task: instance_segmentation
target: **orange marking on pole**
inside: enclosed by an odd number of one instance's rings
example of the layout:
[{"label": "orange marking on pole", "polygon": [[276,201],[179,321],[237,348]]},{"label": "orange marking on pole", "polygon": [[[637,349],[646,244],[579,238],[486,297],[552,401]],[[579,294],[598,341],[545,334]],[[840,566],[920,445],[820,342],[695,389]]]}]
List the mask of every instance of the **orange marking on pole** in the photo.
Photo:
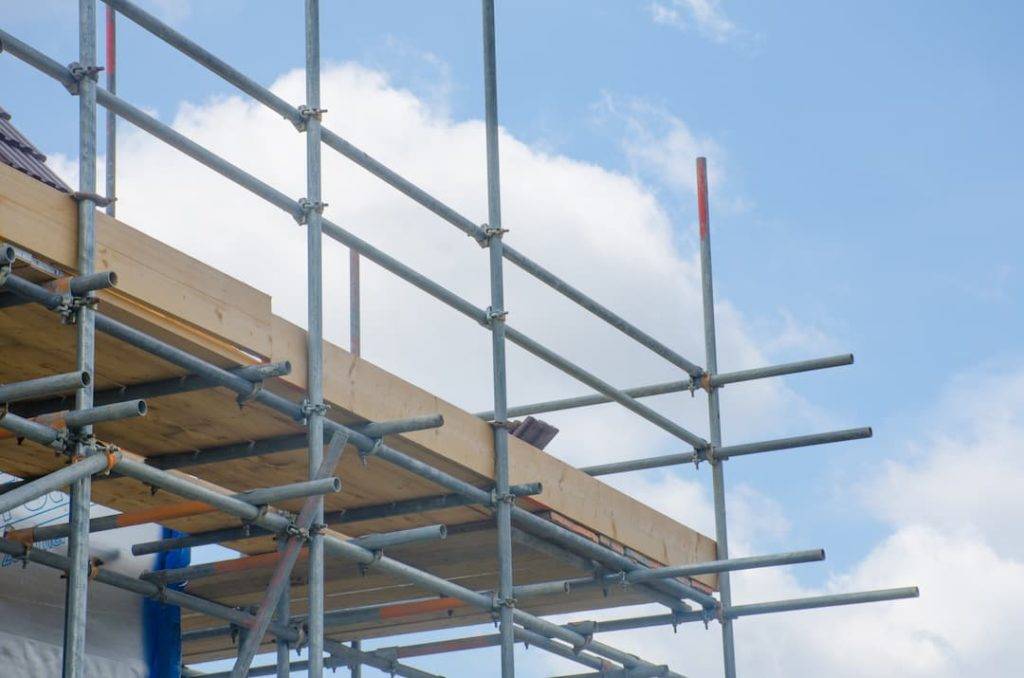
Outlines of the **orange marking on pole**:
[{"label": "orange marking on pole", "polygon": [[708,183],[707,180],[707,169],[706,158],[702,157],[698,157],[696,162],[697,180],[697,191],[698,211],[700,231],[700,237],[702,240],[708,238],[709,228]]},{"label": "orange marking on pole", "polygon": [[49,281],[42,284],[45,289],[54,293],[64,295],[70,293],[70,283],[72,278],[70,276],[66,276]]},{"label": "orange marking on pole", "polygon": [[165,506],[161,506],[118,515],[116,520],[117,526],[122,527],[150,523],[157,523],[177,518],[192,516],[215,511],[214,507],[206,503],[198,501],[189,501]]},{"label": "orange marking on pole", "polygon": [[7,531],[4,535],[5,539],[18,542],[30,548],[35,542],[34,536],[35,528],[33,527],[23,528],[23,529]]},{"label": "orange marking on pole", "polygon": [[[277,552],[269,552],[262,554],[229,560],[221,561],[214,563],[214,570],[219,573],[236,572],[275,566],[281,560],[281,554]],[[299,557],[301,559],[308,557],[308,551],[304,548]]]},{"label": "orange marking on pole", "polygon": [[[54,413],[45,414],[29,419],[31,421],[59,429],[67,428],[65,420],[66,410]],[[18,434],[6,429],[0,429],[0,440],[16,438]]]}]

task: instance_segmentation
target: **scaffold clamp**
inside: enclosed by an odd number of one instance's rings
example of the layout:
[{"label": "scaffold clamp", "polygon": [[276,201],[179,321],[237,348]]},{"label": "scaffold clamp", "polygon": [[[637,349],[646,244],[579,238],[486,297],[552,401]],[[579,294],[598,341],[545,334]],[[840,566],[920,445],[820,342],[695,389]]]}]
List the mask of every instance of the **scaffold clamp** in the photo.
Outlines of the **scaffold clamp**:
[{"label": "scaffold clamp", "polygon": [[81,81],[87,78],[98,83],[98,76],[99,72],[103,71],[104,67],[96,65],[87,67],[76,61],[70,63],[67,67],[68,72],[74,81],[73,85],[65,85],[67,90],[73,95],[77,96],[80,92],[80,86]]},{"label": "scaffold clamp", "polygon": [[505,322],[508,315],[508,310],[496,310],[489,305],[486,310],[486,318],[483,326],[490,327],[495,319],[501,322]]},{"label": "scaffold clamp", "polygon": [[302,423],[307,424],[310,416],[315,414],[323,417],[331,407],[327,404],[322,402],[318,403],[313,403],[307,398],[302,401],[300,405],[302,416]]},{"label": "scaffold clamp", "polygon": [[508,232],[508,229],[491,227],[489,224],[483,223],[480,228],[481,236],[474,236],[481,248],[488,247],[492,239],[496,237],[500,240],[504,234]]},{"label": "scaffold clamp", "polygon": [[245,394],[239,394],[236,398],[236,402],[240,410],[245,408],[243,407],[256,398],[263,389],[263,381],[259,381],[253,383],[249,392]]},{"label": "scaffold clamp", "polygon": [[98,305],[99,301],[98,297],[89,295],[81,296],[67,294],[62,296],[62,300],[55,310],[60,315],[62,324],[69,325],[76,324],[78,311],[84,308],[89,308],[93,309]]},{"label": "scaffold clamp", "polygon": [[364,468],[366,467],[368,458],[374,456],[379,452],[383,445],[383,438],[374,438],[373,446],[368,450],[359,449],[358,452],[361,463]]},{"label": "scaffold clamp", "polygon": [[313,201],[307,198],[300,198],[298,202],[299,213],[295,217],[299,225],[304,225],[308,223],[309,214],[314,211],[320,215],[329,204],[321,201]]}]

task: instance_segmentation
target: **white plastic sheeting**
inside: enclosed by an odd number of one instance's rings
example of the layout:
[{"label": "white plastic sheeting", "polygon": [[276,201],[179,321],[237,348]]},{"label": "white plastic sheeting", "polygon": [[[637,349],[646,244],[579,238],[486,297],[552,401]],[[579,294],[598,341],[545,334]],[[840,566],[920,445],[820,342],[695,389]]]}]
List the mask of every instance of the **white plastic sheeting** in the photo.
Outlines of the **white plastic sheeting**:
[{"label": "white plastic sheeting", "polygon": [[[0,675],[30,678],[50,678],[61,674],[61,651],[65,581],[62,572],[36,564],[27,565],[4,554],[0,559]],[[88,603],[87,656],[86,675],[108,678],[146,678],[148,674],[143,645],[142,599],[136,595],[102,584],[91,584]],[[130,554],[130,544],[160,538],[160,528],[153,524],[91,534],[90,555],[101,559],[106,567],[135,577],[150,566],[155,559],[151,556],[136,558]],[[4,531],[37,525],[66,523],[68,519],[68,497],[63,493],[56,492],[0,515],[0,526]],[[66,553],[66,539],[60,539],[35,545],[62,555]],[[93,505],[92,516],[109,515],[115,511]],[[0,483],[12,480],[11,476],[0,475]]]}]

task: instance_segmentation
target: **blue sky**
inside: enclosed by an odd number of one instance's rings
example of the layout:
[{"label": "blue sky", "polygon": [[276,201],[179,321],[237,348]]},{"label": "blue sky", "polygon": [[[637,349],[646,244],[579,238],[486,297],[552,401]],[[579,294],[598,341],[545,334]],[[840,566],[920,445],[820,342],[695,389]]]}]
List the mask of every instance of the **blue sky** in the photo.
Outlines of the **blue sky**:
[{"label": "blue sky", "polygon": [[[873,425],[876,439],[817,452],[765,456],[730,465],[729,479],[771,497],[791,519],[785,542],[795,547],[826,546],[832,570],[800,569],[795,576],[809,587],[860,561],[892,528],[888,522],[855,509],[847,490],[922,442],[964,382],[976,397],[983,379],[1021,370],[1020,265],[1024,143],[1019,28],[1024,10],[1017,3],[858,2],[534,2],[523,0],[498,5],[498,50],[501,123],[519,140],[543,152],[579,160],[634,178],[656,196],[670,218],[679,248],[692,248],[694,208],[688,180],[693,158],[679,158],[680,169],[650,162],[636,148],[683,125],[722,175],[712,189],[716,291],[743,315],[752,338],[764,342],[766,355],[777,361],[850,351],[858,357],[855,367],[789,379],[787,385],[837,426]],[[479,8],[476,2],[324,3],[322,52],[327,62],[353,62],[380,72],[457,121],[478,119],[482,110]],[[153,2],[175,26],[267,85],[302,63],[301,11],[239,0],[187,3]],[[170,121],[183,101],[202,103],[233,93],[229,87],[132,25],[122,22],[119,90],[126,98]],[[56,85],[9,57],[0,58],[0,101],[19,127],[46,152],[75,157],[75,103]],[[74,17],[58,2],[41,3],[37,15],[18,8],[2,20],[2,27],[65,62],[74,60]],[[631,234],[624,228],[619,236],[628,249]],[[345,116],[343,102],[328,118]]]}]

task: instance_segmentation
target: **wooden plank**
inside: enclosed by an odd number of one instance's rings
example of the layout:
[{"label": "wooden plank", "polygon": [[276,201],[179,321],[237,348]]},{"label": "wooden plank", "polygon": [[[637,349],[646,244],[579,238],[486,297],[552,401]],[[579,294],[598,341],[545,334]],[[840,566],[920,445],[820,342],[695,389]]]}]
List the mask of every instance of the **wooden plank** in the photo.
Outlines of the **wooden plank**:
[{"label": "wooden plank", "polygon": [[[155,318],[162,316],[166,322],[184,323],[257,355],[270,355],[270,297],[263,293],[97,210],[96,217],[96,270],[114,270],[119,276],[118,293],[103,295],[113,305],[141,304],[149,307]],[[77,258],[77,207],[74,199],[0,163],[0,221],[3,237],[70,272],[75,271]]]}]

